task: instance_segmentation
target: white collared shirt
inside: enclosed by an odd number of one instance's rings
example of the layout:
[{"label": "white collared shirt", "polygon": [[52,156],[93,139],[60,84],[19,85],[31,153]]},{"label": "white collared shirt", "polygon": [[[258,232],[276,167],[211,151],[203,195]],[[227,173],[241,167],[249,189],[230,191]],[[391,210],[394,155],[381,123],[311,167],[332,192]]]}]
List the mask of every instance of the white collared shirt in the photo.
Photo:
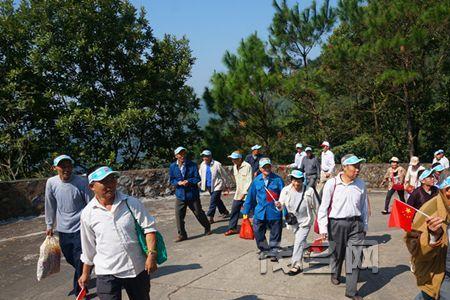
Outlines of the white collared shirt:
[{"label": "white collared shirt", "polygon": [[335,165],[334,154],[329,150],[325,151],[327,152],[322,151],[321,156],[321,169],[323,172],[330,173],[334,172]]},{"label": "white collared shirt", "polygon": [[304,151],[303,151],[300,153],[297,152],[295,155],[294,164],[293,162],[290,166],[291,168],[295,168],[300,169],[301,164],[303,160],[306,156],[306,152]]},{"label": "white collared shirt", "polygon": [[155,220],[147,211],[144,206],[138,199],[124,194],[120,192],[116,192],[115,199],[110,212],[94,197],[85,208],[81,215],[81,238],[82,248],[81,261],[88,265],[95,265],[95,273],[98,275],[113,275],[117,277],[124,278],[135,277],[144,270],[146,258],[142,251],[137,238],[134,219],[129,210],[124,200],[126,200],[135,217],[140,225],[144,230],[144,234],[156,231]]},{"label": "white collared shirt", "polygon": [[449,165],[449,161],[447,157],[443,156],[440,160],[437,160],[437,158],[434,158],[432,163],[434,164],[434,163],[438,162],[446,169],[448,169],[450,167]]},{"label": "white collared shirt", "polygon": [[[341,219],[339,218],[361,217],[366,233],[368,229],[368,201],[366,185],[364,181],[358,178],[357,178],[352,182],[346,185],[341,179],[341,172],[336,177],[327,181],[324,186],[323,191],[322,202],[318,211],[318,218],[319,230],[321,234],[327,233],[328,218],[334,218]],[[330,205],[331,197],[332,199],[331,210],[328,217],[328,209]]]}]

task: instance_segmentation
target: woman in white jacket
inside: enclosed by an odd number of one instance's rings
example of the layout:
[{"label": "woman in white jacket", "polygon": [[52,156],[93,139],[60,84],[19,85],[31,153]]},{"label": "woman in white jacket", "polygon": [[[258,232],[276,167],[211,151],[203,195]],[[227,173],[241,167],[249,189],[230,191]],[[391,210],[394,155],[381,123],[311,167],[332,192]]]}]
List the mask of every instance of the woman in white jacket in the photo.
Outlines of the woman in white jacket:
[{"label": "woman in white jacket", "polygon": [[304,174],[298,170],[294,170],[288,175],[291,179],[291,183],[282,189],[279,200],[281,205],[287,210],[287,213],[291,213],[295,216],[298,223],[293,225],[288,226],[294,233],[295,237],[294,246],[291,264],[291,268],[287,275],[291,276],[296,275],[302,272],[302,263],[303,253],[307,237],[314,220],[319,205],[317,197],[314,189],[310,187],[308,189],[304,184]]}]

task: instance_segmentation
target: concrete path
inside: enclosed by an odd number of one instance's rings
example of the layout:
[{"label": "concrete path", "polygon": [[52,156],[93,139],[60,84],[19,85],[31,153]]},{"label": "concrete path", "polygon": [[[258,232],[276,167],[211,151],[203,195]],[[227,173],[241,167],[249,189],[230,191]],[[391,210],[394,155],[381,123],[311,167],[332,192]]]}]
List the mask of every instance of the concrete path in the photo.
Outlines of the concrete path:
[{"label": "concrete path", "polygon": [[[334,286],[330,283],[329,275],[313,274],[302,274],[292,277],[284,275],[282,271],[272,272],[273,267],[278,265],[269,261],[263,266],[257,258],[255,241],[242,240],[237,236],[226,237],[222,234],[226,231],[228,222],[219,218],[217,223],[213,224],[214,235],[206,237],[202,236],[203,230],[189,211],[186,220],[189,240],[176,244],[172,241],[176,235],[176,227],[174,217],[174,197],[157,199],[143,199],[147,208],[157,219],[159,229],[165,237],[170,259],[161,266],[151,279],[151,299],[331,299],[335,300],[344,299],[345,285]],[[61,272],[37,283],[36,276],[36,265],[40,245],[44,239],[44,221],[43,216],[16,221],[12,223],[0,225],[0,299],[74,299],[66,296],[69,290],[73,274],[72,267],[62,260]],[[409,255],[402,241],[403,231],[388,229],[386,225],[387,217],[380,214],[383,204],[384,192],[371,192],[370,196],[373,209],[368,237],[379,242],[379,272],[375,275],[369,270],[362,271],[359,285],[361,295],[368,299],[412,299],[418,292],[413,274],[409,271]],[[293,245],[292,231],[283,230],[283,246]],[[208,197],[202,196],[203,208],[207,209]],[[231,195],[225,198],[226,206],[231,207]],[[261,267],[267,269],[267,274],[261,274]],[[316,235],[310,232],[309,241]],[[93,280],[91,292],[95,292]]]}]

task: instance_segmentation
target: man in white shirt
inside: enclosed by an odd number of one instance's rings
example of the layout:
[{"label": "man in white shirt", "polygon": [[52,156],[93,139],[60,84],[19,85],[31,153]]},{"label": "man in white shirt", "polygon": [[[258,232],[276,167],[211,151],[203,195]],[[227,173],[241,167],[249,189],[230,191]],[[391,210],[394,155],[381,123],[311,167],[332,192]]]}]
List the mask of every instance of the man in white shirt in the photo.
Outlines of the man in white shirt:
[{"label": "man in white shirt", "polygon": [[323,187],[325,183],[329,179],[333,176],[333,174],[335,167],[334,153],[330,150],[330,145],[328,141],[324,141],[321,145],[323,149],[322,153],[321,154],[321,166],[320,179],[317,188],[318,190],[322,190]]},{"label": "man in white shirt", "polygon": [[[319,208],[318,215],[318,219],[319,231],[323,239],[328,238],[330,243],[330,251],[331,255],[330,264],[332,272],[331,281],[334,285],[340,284],[340,276],[344,257],[348,265],[360,265],[360,262],[353,263],[353,257],[346,257],[346,251],[348,246],[352,245],[360,253],[354,257],[361,257],[362,247],[355,247],[355,245],[361,245],[364,241],[365,235],[368,229],[368,201],[366,185],[364,181],[358,178],[361,163],[366,160],[359,158],[351,154],[343,156],[341,162],[344,170],[334,178],[326,182],[323,191],[322,203]],[[353,299],[362,299],[357,293],[357,284],[359,273],[358,267],[346,271],[346,296]],[[353,250],[348,252],[351,256]]]},{"label": "man in white shirt", "polygon": [[303,146],[301,143],[297,143],[296,146],[297,153],[295,154],[295,158],[294,163],[290,164],[289,167],[291,168],[300,169],[301,164],[303,160],[306,155],[305,151],[303,151]]},{"label": "man in white shirt", "polygon": [[[137,199],[117,191],[117,173],[108,167],[99,167],[88,176],[89,186],[95,195],[83,211],[81,215],[81,234],[83,273],[79,280],[80,287],[86,287],[89,281],[90,273],[94,264],[97,277],[97,294],[100,300],[110,300],[121,299],[121,289],[125,288],[130,300],[149,300],[150,284],[149,274],[157,270],[156,259],[156,233],[155,220],[147,211],[142,203]],[[135,224],[137,222],[144,232],[149,255],[145,254],[138,240]]]},{"label": "man in white shirt", "polygon": [[450,166],[448,158],[444,156],[444,150],[442,149],[438,149],[434,154],[434,158],[432,164],[439,163],[445,168],[443,169],[448,169]]}]

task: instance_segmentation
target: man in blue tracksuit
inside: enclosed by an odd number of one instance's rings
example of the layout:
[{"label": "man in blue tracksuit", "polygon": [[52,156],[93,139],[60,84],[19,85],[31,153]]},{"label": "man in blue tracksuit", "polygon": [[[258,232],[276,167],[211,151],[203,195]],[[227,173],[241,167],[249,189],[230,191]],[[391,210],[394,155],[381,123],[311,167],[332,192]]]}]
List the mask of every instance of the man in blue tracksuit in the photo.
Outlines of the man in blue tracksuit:
[{"label": "man in blue tracksuit", "polygon": [[[269,158],[261,158],[259,162],[260,173],[253,181],[250,187],[244,205],[243,214],[246,219],[250,211],[254,211],[253,226],[257,246],[261,252],[260,258],[265,258],[264,253],[268,251],[270,256],[274,257],[279,248],[282,232],[282,218],[281,205],[278,200],[279,196],[284,185],[282,178],[271,171],[271,162]],[[270,239],[268,245],[265,234],[268,227],[270,230]]]},{"label": "man in blue tracksuit", "polygon": [[179,147],[173,151],[177,160],[170,165],[169,173],[170,177],[170,182],[176,189],[175,196],[176,194],[175,212],[178,232],[178,236],[175,242],[180,242],[187,239],[184,220],[188,206],[205,230],[205,235],[211,235],[210,224],[201,205],[198,184],[201,180],[199,174],[197,165],[186,158],[187,151],[184,147]]},{"label": "man in blue tracksuit", "polygon": [[260,153],[261,151],[262,146],[257,144],[251,147],[251,154],[247,155],[245,159],[245,162],[249,163],[251,165],[253,174],[253,177],[255,177],[260,174],[259,165],[259,160],[264,156]]}]

